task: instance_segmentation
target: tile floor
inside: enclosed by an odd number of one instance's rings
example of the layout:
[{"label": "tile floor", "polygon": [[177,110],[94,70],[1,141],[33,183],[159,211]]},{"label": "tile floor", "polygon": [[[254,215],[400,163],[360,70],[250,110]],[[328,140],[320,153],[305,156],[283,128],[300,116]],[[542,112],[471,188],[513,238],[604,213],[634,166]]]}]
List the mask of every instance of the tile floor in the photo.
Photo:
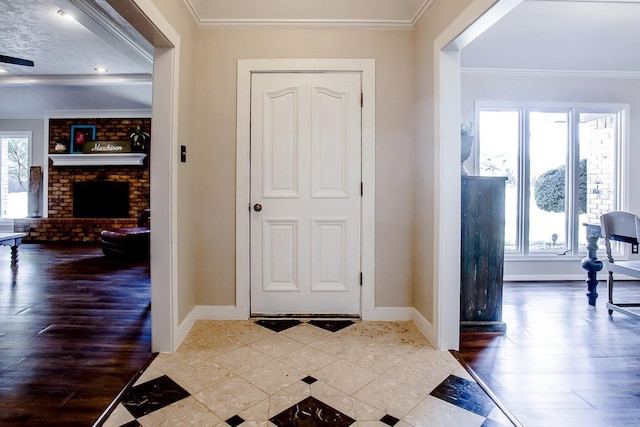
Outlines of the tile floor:
[{"label": "tile floor", "polygon": [[488,426],[513,426],[511,422],[487,396],[449,352],[436,351],[412,322],[367,322],[344,320],[250,320],[246,321],[198,321],[175,353],[158,355],[106,421],[104,426],[303,426]]}]

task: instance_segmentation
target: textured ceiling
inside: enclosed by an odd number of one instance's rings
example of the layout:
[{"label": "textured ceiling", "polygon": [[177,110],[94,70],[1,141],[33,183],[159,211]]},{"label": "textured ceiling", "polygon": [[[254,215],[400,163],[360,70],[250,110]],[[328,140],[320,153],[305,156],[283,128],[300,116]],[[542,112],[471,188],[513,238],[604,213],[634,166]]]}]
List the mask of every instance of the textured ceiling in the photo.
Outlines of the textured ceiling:
[{"label": "textured ceiling", "polygon": [[[2,33],[0,40],[0,54],[32,60],[36,66],[29,67],[0,63],[0,67],[8,71],[11,76],[30,75],[88,75],[95,74],[94,67],[106,67],[110,74],[150,74],[152,70],[151,61],[145,60],[118,41],[103,34],[97,34],[79,22],[61,17],[56,12],[62,8],[58,4],[71,8],[73,4],[67,1],[33,0],[0,0],[0,26]],[[93,1],[96,10],[106,17],[100,2]],[[82,14],[83,19],[96,26],[95,22]],[[137,43],[144,42],[139,37]],[[145,49],[152,50],[149,44]]]}]

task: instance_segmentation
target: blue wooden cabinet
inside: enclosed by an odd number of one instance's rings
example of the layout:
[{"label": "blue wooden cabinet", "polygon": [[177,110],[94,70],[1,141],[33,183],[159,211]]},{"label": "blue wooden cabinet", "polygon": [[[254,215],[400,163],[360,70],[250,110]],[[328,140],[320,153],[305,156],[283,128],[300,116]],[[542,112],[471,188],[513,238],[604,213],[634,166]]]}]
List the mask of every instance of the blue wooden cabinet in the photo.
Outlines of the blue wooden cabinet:
[{"label": "blue wooden cabinet", "polygon": [[504,260],[505,210],[505,177],[462,176],[461,225],[461,281],[460,310],[461,332],[477,331],[482,332],[506,332],[506,325],[502,320],[502,299]]}]

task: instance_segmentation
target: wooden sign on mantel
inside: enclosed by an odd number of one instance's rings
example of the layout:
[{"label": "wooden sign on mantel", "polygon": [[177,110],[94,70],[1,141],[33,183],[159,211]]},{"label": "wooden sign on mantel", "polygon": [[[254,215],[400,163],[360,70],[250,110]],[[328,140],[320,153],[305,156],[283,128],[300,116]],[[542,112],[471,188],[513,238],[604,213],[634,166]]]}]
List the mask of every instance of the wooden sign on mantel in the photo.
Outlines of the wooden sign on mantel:
[{"label": "wooden sign on mantel", "polygon": [[91,141],[83,143],[83,154],[106,154],[129,153],[131,152],[131,145],[130,141]]}]

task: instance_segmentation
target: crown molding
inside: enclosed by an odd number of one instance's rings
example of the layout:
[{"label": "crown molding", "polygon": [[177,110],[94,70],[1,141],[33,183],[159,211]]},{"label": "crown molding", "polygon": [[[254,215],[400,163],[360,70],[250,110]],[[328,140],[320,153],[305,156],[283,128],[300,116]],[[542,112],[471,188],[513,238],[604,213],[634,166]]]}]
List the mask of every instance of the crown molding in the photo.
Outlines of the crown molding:
[{"label": "crown molding", "polygon": [[202,20],[197,11],[193,5],[190,0],[179,0],[179,2],[186,11],[196,25],[199,27]]},{"label": "crown molding", "polygon": [[554,70],[520,69],[475,68],[469,68],[461,68],[461,73],[468,75],[507,76],[517,76],[526,77],[528,76],[543,77],[599,78],[620,79],[640,79],[640,71],[595,71],[573,70]]},{"label": "crown molding", "polygon": [[425,1],[419,9],[415,15],[411,22],[412,24],[412,28],[415,28],[420,22],[427,13],[431,7],[435,4],[436,0],[425,0]]},{"label": "crown molding", "polygon": [[119,109],[117,110],[50,110],[45,112],[44,119],[89,118],[152,118],[152,110],[133,110]]},{"label": "crown molding", "polygon": [[213,29],[218,28],[231,29],[254,28],[338,28],[347,29],[351,28],[356,29],[397,29],[401,30],[414,29],[427,12],[437,0],[424,0],[412,18],[405,20],[389,20],[381,19],[377,20],[361,19],[244,19],[206,19],[201,16],[191,0],[180,0],[180,2],[188,14],[196,24],[198,28],[206,28]]},{"label": "crown molding", "polygon": [[132,84],[130,85],[152,84],[153,78],[151,74],[131,74],[129,75],[34,75],[12,76],[4,76],[0,77],[0,85],[23,86],[43,86],[47,85],[64,86],[80,86],[119,85]]},{"label": "crown molding", "polygon": [[298,20],[264,19],[257,20],[245,19],[241,20],[235,19],[213,19],[211,20],[203,20],[198,23],[198,28],[222,28],[231,29],[254,28],[317,28],[370,29],[413,29],[414,25],[411,21],[397,20],[399,21],[385,20],[322,20],[318,19],[306,20],[302,19]]}]

